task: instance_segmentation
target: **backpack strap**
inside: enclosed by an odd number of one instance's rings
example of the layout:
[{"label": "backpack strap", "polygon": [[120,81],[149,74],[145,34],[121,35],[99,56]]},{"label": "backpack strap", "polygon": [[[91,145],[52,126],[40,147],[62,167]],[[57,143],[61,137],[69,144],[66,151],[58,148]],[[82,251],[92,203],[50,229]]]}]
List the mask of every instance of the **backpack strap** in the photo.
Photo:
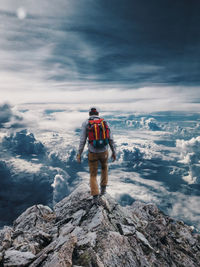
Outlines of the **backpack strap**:
[{"label": "backpack strap", "polygon": [[97,125],[98,124],[94,123],[94,130],[95,136],[95,140],[98,140],[98,132]]},{"label": "backpack strap", "polygon": [[103,132],[103,139],[106,139],[106,133],[104,123],[102,119],[101,123]]}]

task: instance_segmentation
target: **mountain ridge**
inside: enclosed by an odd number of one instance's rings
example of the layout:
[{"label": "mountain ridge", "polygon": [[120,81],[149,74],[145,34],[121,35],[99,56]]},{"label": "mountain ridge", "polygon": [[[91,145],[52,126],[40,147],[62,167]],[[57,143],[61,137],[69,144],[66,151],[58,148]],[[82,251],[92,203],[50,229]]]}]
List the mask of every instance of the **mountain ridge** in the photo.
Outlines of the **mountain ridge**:
[{"label": "mountain ridge", "polygon": [[76,188],[69,196],[63,199],[54,206],[54,211],[47,206],[41,205],[35,205],[29,208],[18,217],[14,222],[12,227],[6,226],[0,231],[0,266],[20,266],[43,267],[96,266],[100,267],[107,266],[195,266],[200,266],[200,234],[194,233],[192,227],[188,226],[181,221],[176,221],[163,213],[152,203],[146,204],[136,201],[130,206],[123,207],[107,194],[102,197],[98,205],[93,204],[88,185],[83,183]]}]

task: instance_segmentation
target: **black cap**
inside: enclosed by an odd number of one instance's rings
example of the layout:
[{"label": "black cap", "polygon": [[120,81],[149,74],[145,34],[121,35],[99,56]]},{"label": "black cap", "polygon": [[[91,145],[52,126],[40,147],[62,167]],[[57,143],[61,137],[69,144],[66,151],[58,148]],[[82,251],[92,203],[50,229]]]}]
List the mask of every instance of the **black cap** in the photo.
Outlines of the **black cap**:
[{"label": "black cap", "polygon": [[92,115],[99,115],[99,114],[98,110],[94,107],[92,107],[93,108],[90,108],[89,113],[90,117]]}]

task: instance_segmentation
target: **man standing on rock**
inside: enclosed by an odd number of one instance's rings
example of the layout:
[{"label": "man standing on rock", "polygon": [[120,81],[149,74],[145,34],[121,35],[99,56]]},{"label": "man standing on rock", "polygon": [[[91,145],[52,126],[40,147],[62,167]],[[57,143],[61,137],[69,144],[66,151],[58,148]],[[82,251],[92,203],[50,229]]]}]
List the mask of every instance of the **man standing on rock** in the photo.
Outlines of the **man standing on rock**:
[{"label": "man standing on rock", "polygon": [[98,163],[99,161],[101,165],[101,183],[100,181],[101,190],[100,195],[104,195],[106,192],[106,188],[108,181],[108,145],[110,146],[112,153],[112,158],[114,162],[116,159],[116,148],[110,128],[108,124],[104,119],[99,117],[99,113],[97,109],[93,107],[89,111],[89,118],[82,124],[82,128],[81,132],[80,141],[77,157],[77,160],[80,164],[81,160],[81,155],[84,149],[85,143],[88,138],[88,150],[89,148],[88,158],[90,173],[90,182],[91,194],[93,197],[94,203],[98,203],[99,194],[99,190],[97,181]]}]

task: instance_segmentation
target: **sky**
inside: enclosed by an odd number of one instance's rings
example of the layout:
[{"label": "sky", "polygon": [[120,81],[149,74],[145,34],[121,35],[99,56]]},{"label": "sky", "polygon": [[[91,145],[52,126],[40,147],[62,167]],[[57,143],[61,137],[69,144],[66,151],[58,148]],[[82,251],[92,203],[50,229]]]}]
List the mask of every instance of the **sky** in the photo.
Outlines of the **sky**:
[{"label": "sky", "polygon": [[0,7],[0,58],[0,85],[1,103],[21,104],[26,103],[59,103],[96,104],[109,103],[112,109],[117,109],[141,111],[182,110],[199,111],[200,95],[200,37],[199,33],[200,19],[199,12],[200,4],[199,0],[150,0],[108,0],[56,0],[1,0]]},{"label": "sky", "polygon": [[87,149],[84,150],[81,166],[75,161],[79,140],[81,123],[88,117],[89,106],[96,106],[102,116],[108,121],[113,130],[117,147],[117,161],[113,163],[109,162],[109,181],[108,192],[122,204],[130,204],[135,200],[153,202],[167,214],[200,228],[199,202],[200,198],[200,84],[200,14],[200,0],[0,0],[0,192],[0,227],[13,221],[22,211],[34,204],[41,203],[51,206],[71,192],[82,181],[88,183],[88,172]]}]

